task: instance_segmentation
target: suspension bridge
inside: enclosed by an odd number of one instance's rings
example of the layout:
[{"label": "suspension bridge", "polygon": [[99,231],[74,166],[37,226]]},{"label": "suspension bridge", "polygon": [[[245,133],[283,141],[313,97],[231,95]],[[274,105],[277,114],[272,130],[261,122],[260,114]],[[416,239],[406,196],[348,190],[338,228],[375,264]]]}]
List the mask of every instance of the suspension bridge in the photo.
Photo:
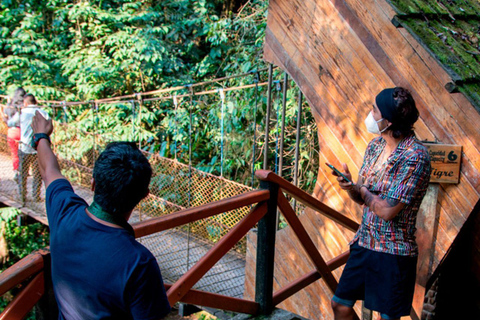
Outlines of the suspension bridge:
[{"label": "suspension bridge", "polygon": [[[153,173],[152,180],[162,179],[162,188],[152,188],[151,194],[138,205],[129,223],[133,223],[165,215],[186,208],[178,204],[165,200],[161,196],[168,194],[177,194],[177,202],[189,204],[189,208],[244,193],[252,189],[251,188],[195,169],[176,161],[145,152],[152,165]],[[224,235],[249,211],[246,207],[217,217],[206,219],[194,224],[139,239],[157,258],[166,282],[173,283],[204,255],[212,247],[214,243]],[[18,183],[15,178],[6,137],[6,128],[2,127],[0,142],[0,200],[21,210],[44,224],[48,224],[45,211],[44,197],[45,191],[43,187],[39,195],[33,193],[32,184],[33,180],[39,178],[31,175],[28,177],[25,203],[21,200]],[[241,297],[243,293],[245,258],[245,244],[241,243],[222,259],[197,285],[199,289],[225,294],[235,297]],[[65,176],[71,181],[76,193],[90,203],[93,199],[93,193],[90,189],[94,159],[84,162],[59,158],[59,163]],[[53,145],[61,146],[61,141],[53,136]],[[99,153],[92,150],[90,153],[92,157]]]},{"label": "suspension bridge", "polygon": [[[52,138],[52,145],[64,175],[72,184],[76,193],[89,203],[94,199],[91,184],[93,168],[96,158],[109,141],[126,139],[120,136],[114,137],[98,127],[98,107],[103,104],[126,104],[131,106],[133,119],[136,113],[141,112],[143,103],[170,99],[176,113],[179,99],[217,93],[221,99],[221,164],[220,177],[193,168],[191,162],[191,150],[188,164],[181,163],[176,159],[169,159],[150,152],[144,151],[152,166],[153,172],[149,196],[137,206],[129,223],[137,223],[189,208],[196,207],[245,193],[252,190],[252,186],[246,186],[227,179],[223,177],[225,92],[250,88],[255,88],[255,108],[257,108],[259,87],[269,84],[268,99],[271,104],[272,68],[269,69],[269,82],[260,82],[259,73],[266,70],[255,72],[254,82],[248,85],[195,92],[191,91],[187,94],[172,94],[172,92],[185,89],[185,86],[87,102],[41,101],[45,108],[54,118],[55,129]],[[137,239],[150,250],[157,259],[166,283],[174,283],[196,263],[251,210],[248,206],[158,233]],[[45,191],[43,185],[37,195],[32,188],[33,180],[40,179],[32,169],[27,179],[25,198],[21,197],[18,180],[12,168],[11,152],[7,140],[7,126],[0,123],[0,201],[17,208],[42,223],[48,225],[45,209],[44,199]],[[242,297],[244,292],[246,240],[244,236],[193,288],[238,298]],[[77,108],[83,105],[91,106],[93,124],[90,131],[81,130],[75,123],[68,123],[67,108]],[[234,77],[243,77],[251,75],[250,73],[187,86],[189,90],[196,87],[228,80]],[[287,86],[284,86],[283,117],[285,117],[285,101]],[[136,122],[132,119],[132,131],[134,131]],[[283,161],[276,158],[276,166]],[[80,148],[82,152],[71,152]],[[299,212],[304,207],[298,205]],[[63,111],[63,117],[57,114]],[[280,81],[277,81],[277,92]],[[255,143],[253,152],[255,156]]]}]

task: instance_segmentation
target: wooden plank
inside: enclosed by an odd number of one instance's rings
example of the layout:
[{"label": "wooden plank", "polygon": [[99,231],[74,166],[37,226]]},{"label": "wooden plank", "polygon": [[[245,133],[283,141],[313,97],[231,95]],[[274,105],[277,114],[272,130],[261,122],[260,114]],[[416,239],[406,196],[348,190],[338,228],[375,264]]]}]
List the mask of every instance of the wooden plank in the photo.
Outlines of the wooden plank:
[{"label": "wooden plank", "polygon": [[243,299],[253,300],[255,296],[254,288],[255,288],[256,258],[256,244],[257,238],[256,229],[253,229],[248,232],[247,237],[247,242],[245,270],[245,277],[244,292]]},{"label": "wooden plank", "polygon": [[[357,139],[350,141],[350,137],[362,137],[366,135],[365,130],[359,130],[358,125],[357,113],[352,111],[352,104],[358,103],[357,100],[351,101],[346,100],[343,93],[339,92],[335,83],[331,77],[327,75],[319,77],[316,70],[318,70],[318,59],[316,64],[312,64],[309,60],[316,59],[302,54],[297,54],[294,58],[289,60],[287,70],[301,88],[312,107],[312,112],[316,112],[323,117],[326,125],[325,130],[331,130],[338,137],[344,137],[340,146],[344,146],[348,150],[356,149]],[[289,39],[294,36],[290,34],[284,36],[281,44],[272,39],[269,46],[276,45],[275,52],[278,53],[278,48],[284,47],[294,51],[300,46],[300,48],[306,45]],[[272,18],[270,28],[275,28],[276,33],[285,32],[278,23],[277,19]],[[357,150],[356,154],[350,155],[346,152],[347,157],[351,155],[361,159],[360,153]],[[284,54],[289,54],[293,53],[285,50]],[[268,28],[267,35],[271,32]],[[275,12],[271,13],[275,18]],[[336,64],[332,68],[338,68]],[[321,46],[316,47],[319,51]],[[329,74],[329,70],[324,74]],[[322,68],[328,69],[322,65]],[[304,67],[299,67],[303,64]]]},{"label": "wooden plank", "polygon": [[238,242],[267,212],[267,206],[265,202],[264,204],[258,206],[249,214],[245,217],[221,239],[217,242],[211,250],[204,256],[186,273],[170,288],[167,294],[170,304],[172,305],[179,301],[205,273]]},{"label": "wooden plank", "polygon": [[[289,32],[280,26],[276,28],[276,32],[285,32],[285,37],[282,41],[283,46],[286,41],[291,41],[298,49],[305,51],[295,57],[300,57],[308,63],[309,67],[303,68],[302,72],[306,74],[310,81],[323,82],[325,86],[324,92],[321,96],[323,100],[339,101],[336,102],[339,106],[348,107],[347,110],[337,114],[344,114],[348,117],[355,115],[355,112],[351,113],[352,109],[361,108],[362,103],[359,97],[362,93],[356,92],[356,99],[346,99],[346,93],[345,89],[352,87],[340,71],[342,66],[348,68],[348,64],[339,53],[335,58],[330,57],[328,53],[324,48],[324,42],[315,34],[320,27],[310,26],[310,30],[301,30],[300,33]],[[344,91],[340,91],[340,86],[336,85],[338,81],[346,84]],[[298,12],[296,15],[291,17],[294,24],[297,18],[303,12]],[[313,38],[303,39],[303,34],[312,34]],[[272,18],[272,29],[276,24],[276,20]],[[337,113],[332,113],[330,117],[335,116]],[[350,90],[350,97],[354,90]],[[327,103],[328,106],[336,103]],[[272,13],[273,17],[276,13],[275,11]]]},{"label": "wooden plank", "polygon": [[[332,313],[329,298],[332,295],[330,290],[324,281],[317,281],[286,300],[279,305],[280,308],[285,308],[289,305],[294,306],[294,310],[301,315],[310,319],[316,319],[319,315],[326,316]],[[285,274],[290,281],[307,273],[315,268],[290,226],[285,229],[281,231],[284,232],[283,241],[278,243],[277,248],[279,255],[293,257],[295,259],[283,259],[282,263],[284,268],[281,272]],[[282,285],[288,285],[287,281]],[[276,271],[281,271],[278,267]],[[281,289],[280,286],[277,290]]]},{"label": "wooden plank", "polygon": [[335,292],[338,283],[331,273],[326,263],[320,254],[300,221],[291,207],[288,201],[285,197],[281,191],[280,191],[278,195],[278,205],[285,218],[288,222],[290,226],[294,231],[300,242],[321,275],[328,285],[332,292]]},{"label": "wooden plank", "polygon": [[[352,2],[347,3],[342,0],[333,0],[335,6],[343,17],[347,20],[349,24],[355,31],[365,45],[380,64],[396,84],[408,88],[411,92],[416,102],[418,108],[422,116],[429,126],[442,141],[450,138],[443,128],[443,127],[430,111],[426,111],[426,105],[422,98],[416,92],[413,88],[400,72],[386,53],[373,36],[369,29],[365,28],[364,21],[360,20],[356,13],[369,14],[361,11],[368,11],[362,6],[353,8],[355,12],[350,9]],[[387,37],[389,35],[381,33],[380,36]],[[450,141],[444,141],[448,143],[453,143]],[[402,48],[396,48],[399,50]]]},{"label": "wooden plank", "polygon": [[132,225],[135,232],[135,237],[138,238],[147,235],[177,227],[189,223],[210,217],[214,215],[226,212],[266,200],[269,198],[269,191],[263,190],[255,190],[236,196],[196,207],[183,210],[164,216],[137,223]]},{"label": "wooden plank", "polygon": [[[193,289],[190,289],[181,300],[181,302],[206,307],[224,310],[241,313],[248,314],[257,314],[258,310],[258,303],[251,301],[222,295]],[[173,286],[169,284],[164,284],[167,291]]]},{"label": "wooden plank", "polygon": [[375,0],[376,6],[377,6],[382,9],[383,12],[391,21],[397,14],[393,8],[392,8],[391,4],[384,0]]},{"label": "wooden plank", "polygon": [[[398,28],[398,31],[403,37],[410,45],[421,58],[422,60],[429,69],[431,73],[435,76],[440,83],[444,85],[448,83],[453,81],[449,74],[439,65],[437,61],[410,33],[404,28]],[[380,0],[376,2],[384,2]]]},{"label": "wooden plank", "polygon": [[[323,47],[329,59],[338,64],[337,68],[340,76],[344,77],[351,86],[346,86],[338,85],[342,88],[347,87],[352,87],[354,93],[349,96],[349,100],[354,106],[357,101],[362,102],[356,111],[364,111],[364,104],[371,105],[371,97],[388,85],[392,83],[385,72],[365,48],[359,39],[355,35],[350,28],[344,28],[345,23],[332,4],[328,1],[318,1],[314,11],[304,8],[309,1],[297,1],[299,8],[305,9],[302,11],[298,10],[296,16],[300,18],[307,14],[313,14],[311,26],[313,41]],[[333,77],[337,80],[339,77]]]},{"label": "wooden plank", "polygon": [[419,252],[418,258],[416,282],[413,303],[413,308],[418,316],[422,314],[425,293],[425,289],[428,279],[432,272],[434,249],[433,245],[435,238],[436,227],[437,201],[439,189],[440,188],[438,184],[430,184],[425,195],[418,213],[416,226],[417,230],[415,234]]},{"label": "wooden plank", "polygon": [[319,250],[323,254],[325,259],[331,259],[347,249],[349,242],[354,235],[350,232],[345,232],[345,229],[326,217],[322,216],[313,210],[307,208],[305,214],[300,217],[302,223]]},{"label": "wooden plank", "polygon": [[[438,118],[441,122],[442,127],[446,129],[449,134],[440,139],[443,143],[458,144],[464,146],[465,155],[472,161],[477,172],[480,167],[480,161],[477,148],[470,139],[479,140],[477,127],[472,125],[473,122],[468,121],[462,111],[455,107],[456,105],[449,96],[448,92],[437,82],[431,81],[432,77],[429,71],[418,56],[399,33],[386,17],[381,15],[378,9],[369,2],[354,0],[348,0],[349,3],[372,33],[376,40],[380,42],[385,50],[389,54],[396,65],[403,70],[403,75],[409,83],[425,102],[425,106],[432,106],[428,110]],[[456,121],[461,121],[462,126],[461,129]],[[427,76],[428,85],[424,82]],[[380,32],[378,25],[382,26]],[[451,116],[455,114],[455,119]],[[449,108],[448,112],[445,108]]]},{"label": "wooden plank", "polygon": [[[351,200],[346,192],[339,187],[336,177],[331,174],[331,170],[325,165],[325,162],[334,163],[337,161],[331,161],[330,156],[327,156],[327,152],[330,152],[328,145],[321,149],[320,156],[320,165],[317,181],[317,185],[321,184],[324,195],[323,197],[319,197],[319,200],[323,200],[331,206],[338,209],[343,212],[348,212],[351,219],[358,221],[362,213],[361,207]],[[355,181],[358,176],[358,169],[348,167],[350,169]],[[341,163],[338,163],[334,166],[341,168]]]},{"label": "wooden plank", "polygon": [[13,320],[22,319],[31,311],[34,306],[40,299],[43,296],[45,287],[44,282],[44,274],[45,273],[41,272],[33,278],[30,282],[14,299],[3,311],[0,315],[0,320]]},{"label": "wooden plank", "polygon": [[[448,204],[449,202],[445,203],[440,203],[441,207],[441,211],[442,213],[439,218],[439,225],[443,230],[446,236],[448,236],[449,242],[448,247],[456,236],[459,230],[465,221],[459,217],[458,210],[457,214],[453,214],[454,212]],[[443,236],[439,234],[437,237]],[[441,194],[441,191],[438,192]]]},{"label": "wooden plank", "polygon": [[[267,39],[269,36],[268,30],[267,29]],[[302,78],[304,76],[300,74],[299,76]],[[322,145],[322,150],[324,148]],[[294,72],[296,72],[295,69]],[[267,49],[270,50],[272,49]],[[274,59],[277,60],[279,59]],[[305,94],[305,89],[304,92]],[[268,41],[267,42],[268,44]],[[268,47],[269,47],[269,46],[268,45]],[[273,54],[273,53],[272,52],[272,54]],[[290,63],[290,65],[291,65],[291,64]],[[297,82],[298,82],[298,81],[297,80]],[[304,87],[303,88],[304,90]],[[311,101],[310,100],[310,102],[311,102]],[[365,143],[365,145],[366,145],[366,144]]]},{"label": "wooden plank", "polygon": [[347,228],[355,232],[359,226],[356,222],[346,217],[340,213],[324,204],[311,196],[307,193],[275,174],[271,171],[265,170],[257,170],[254,175],[261,180],[268,181],[278,184],[283,191],[289,194],[307,206],[311,207],[312,209],[320,211],[331,219],[337,222]]},{"label": "wooden plank", "polygon": [[[317,280],[321,278],[321,274],[317,271],[312,271],[293,281],[285,287],[275,292],[273,297],[275,306],[297,292],[301,290]],[[341,255],[327,262],[327,265],[332,271],[337,268],[346,263],[349,256],[349,252],[346,252]]]},{"label": "wooden plank", "polygon": [[[276,254],[275,267],[275,278],[281,280],[275,290],[279,290],[298,277],[307,273],[315,269],[307,254],[299,242],[292,229],[288,227],[277,232]],[[310,318],[310,310],[302,307],[306,305],[317,305],[315,297],[309,294],[307,290],[302,290],[295,295],[295,298],[284,300],[281,304],[276,306],[284,309],[293,310],[305,317]],[[323,314],[326,310],[324,306],[319,306],[317,311]],[[289,260],[284,258],[289,256]]]},{"label": "wooden plank", "polygon": [[41,213],[36,212],[29,208],[25,207],[23,207],[21,203],[17,202],[2,195],[0,195],[0,201],[8,206],[15,208],[19,210],[24,214],[29,216],[41,223],[48,226],[48,221],[47,216]]},{"label": "wooden plank", "polygon": [[474,140],[474,145],[479,146],[479,135],[474,124],[480,120],[480,115],[467,99],[463,99],[461,102],[454,99],[455,95],[448,93],[445,88],[446,83],[453,81],[446,71],[441,67],[432,55],[427,52],[423,46],[419,44],[407,30],[401,28],[397,30],[413,48],[416,54],[412,54],[408,61],[412,66],[413,69],[417,71],[419,76],[423,76],[425,80],[430,79],[424,83],[431,89],[433,95],[446,110],[449,113],[455,116],[456,121],[462,124],[461,129],[465,130],[469,138]]},{"label": "wooden plank", "polygon": [[14,287],[21,283],[26,279],[31,276],[43,270],[44,262],[42,254],[48,254],[48,251],[44,250],[30,254],[16,263],[14,265],[0,273],[0,295],[2,295]]}]

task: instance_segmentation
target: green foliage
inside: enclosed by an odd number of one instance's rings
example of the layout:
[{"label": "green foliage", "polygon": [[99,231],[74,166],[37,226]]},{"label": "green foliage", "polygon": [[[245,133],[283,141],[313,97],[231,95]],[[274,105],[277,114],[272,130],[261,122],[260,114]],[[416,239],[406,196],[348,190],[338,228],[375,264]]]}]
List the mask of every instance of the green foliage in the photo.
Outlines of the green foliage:
[{"label": "green foliage", "polygon": [[[44,99],[84,100],[109,97],[204,81],[215,78],[266,68],[262,55],[268,2],[259,0],[236,1],[237,12],[225,11],[227,6],[218,0],[143,2],[131,1],[80,1],[41,0],[16,3],[4,1],[0,4],[0,33],[5,36],[0,42],[0,90],[10,91],[20,84]],[[177,95],[186,95],[175,110],[171,99],[155,102],[133,103],[104,104],[69,107],[65,115],[62,109],[49,110],[58,122],[55,130],[56,154],[85,166],[91,165],[94,158],[108,141],[121,139],[139,141],[144,150],[189,163],[189,145],[192,151],[192,164],[198,169],[228,178],[248,185],[252,185],[252,164],[256,170],[263,167],[263,159],[266,104],[266,86],[261,86],[258,92],[258,103],[255,105],[255,87],[226,93],[223,118],[219,94],[196,95],[191,101],[188,89],[178,91]],[[305,105],[300,144],[300,186],[312,192],[315,183],[318,160],[315,122]],[[288,93],[286,118],[284,176],[292,180],[298,89],[290,89]],[[281,91],[274,90],[272,117],[270,125],[269,164],[273,170],[277,162],[279,129],[277,112],[283,98]],[[250,76],[194,88],[194,92],[253,84],[256,76],[253,72]],[[82,180],[87,177],[77,175],[73,166],[66,174],[73,179]],[[274,79],[282,80],[281,70],[275,70]],[[266,82],[266,72],[261,72],[259,82]],[[59,125],[67,119],[69,126]]]},{"label": "green foliage", "polygon": [[5,232],[4,236],[8,246],[9,254],[9,258],[5,265],[1,265],[4,270],[32,252],[48,246],[49,240],[49,234],[46,227],[40,223],[35,223],[23,226],[18,226],[17,221],[17,216],[21,214],[20,210],[13,208],[0,208],[0,223],[5,223]]},{"label": "green foliage", "polygon": [[[49,242],[49,234],[46,227],[40,223],[36,223],[24,226],[17,226],[17,216],[21,214],[18,209],[6,207],[8,208],[0,208],[0,224],[4,225],[5,229],[4,238],[6,241],[9,253],[8,259],[5,264],[1,264],[1,271],[5,270],[34,251],[48,246]],[[5,294],[0,298],[0,311],[4,309],[17,293],[18,289],[12,289],[12,291]],[[31,319],[36,319],[32,313],[26,318]]]},{"label": "green foliage", "polygon": [[129,1],[90,1],[30,0],[20,2],[0,1],[0,90],[9,91],[20,85],[44,99],[84,100],[154,89],[160,87],[193,82],[197,80],[240,70],[248,71],[259,60],[263,34],[265,26],[266,3],[259,0],[248,3],[242,15],[223,15],[219,0],[173,0],[157,2]]}]

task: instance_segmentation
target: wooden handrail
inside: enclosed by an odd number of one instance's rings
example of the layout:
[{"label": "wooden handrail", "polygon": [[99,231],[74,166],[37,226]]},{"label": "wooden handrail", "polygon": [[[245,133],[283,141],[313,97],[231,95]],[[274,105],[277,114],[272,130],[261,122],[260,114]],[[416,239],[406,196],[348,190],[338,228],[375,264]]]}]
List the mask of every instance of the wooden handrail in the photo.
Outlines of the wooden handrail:
[{"label": "wooden handrail", "polygon": [[45,287],[44,282],[44,273],[40,271],[30,282],[14,299],[3,311],[0,315],[0,320],[10,320],[23,319],[39,300],[43,296]]},{"label": "wooden handrail", "polygon": [[[321,274],[316,270],[314,270],[295,280],[289,283],[289,284],[275,292],[273,296],[273,301],[274,305],[277,305],[304,288],[321,278]],[[344,264],[345,264],[348,259],[349,255],[349,250],[336,257],[327,262],[327,265],[331,271],[335,270]]]},{"label": "wooden handrail", "polygon": [[267,170],[256,170],[255,175],[258,179],[278,184],[281,189],[302,203],[310,208],[323,214],[341,225],[354,232],[359,228],[359,224],[332,208],[326,205],[317,199],[307,193],[271,171]]},{"label": "wooden handrail", "polygon": [[148,235],[170,229],[199,220],[203,219],[239,208],[260,202],[268,200],[270,195],[269,190],[253,190],[240,195],[195,207],[179,211],[162,217],[154,218],[141,222],[132,225],[136,238]]},{"label": "wooden handrail", "polygon": [[281,190],[278,191],[278,206],[290,226],[296,235],[300,243],[315,266],[317,270],[322,276],[327,285],[334,294],[338,283],[332,274],[330,269],[313,242],[304,227],[286,198],[283,194]]},{"label": "wooden handrail", "polygon": [[258,205],[247,215],[232,229],[223,237],[186,273],[179,279],[175,283],[167,292],[168,299],[171,305],[173,305],[185,296],[187,293],[193,286],[199,280],[250,230],[267,212],[267,204],[263,203]]},{"label": "wooden handrail", "polygon": [[48,250],[43,249],[33,253],[29,255],[22,259],[6,270],[0,273],[0,296],[2,295],[22,282],[26,279],[38,273],[43,270],[44,264],[43,256],[50,253]]},{"label": "wooden handrail", "polygon": [[[257,314],[259,308],[259,304],[253,301],[237,298],[231,297],[209,292],[202,291],[200,290],[190,289],[180,301],[181,302],[194,305],[198,305],[217,309],[230,311],[238,313],[251,314]],[[172,285],[170,284],[165,284],[166,290],[170,289]]]}]

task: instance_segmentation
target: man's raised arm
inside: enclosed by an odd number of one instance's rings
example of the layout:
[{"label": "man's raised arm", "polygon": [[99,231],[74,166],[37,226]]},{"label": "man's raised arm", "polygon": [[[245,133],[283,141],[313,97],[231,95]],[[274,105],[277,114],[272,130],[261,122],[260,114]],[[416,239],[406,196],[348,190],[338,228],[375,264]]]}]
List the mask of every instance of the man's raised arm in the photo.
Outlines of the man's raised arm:
[{"label": "man's raised arm", "polygon": [[57,159],[51,148],[51,145],[49,137],[53,131],[52,119],[45,119],[39,111],[36,111],[36,113],[32,120],[32,127],[34,134],[34,143],[36,144],[37,150],[38,162],[40,173],[45,184],[46,189],[52,181],[63,178],[66,178],[61,173]]}]

